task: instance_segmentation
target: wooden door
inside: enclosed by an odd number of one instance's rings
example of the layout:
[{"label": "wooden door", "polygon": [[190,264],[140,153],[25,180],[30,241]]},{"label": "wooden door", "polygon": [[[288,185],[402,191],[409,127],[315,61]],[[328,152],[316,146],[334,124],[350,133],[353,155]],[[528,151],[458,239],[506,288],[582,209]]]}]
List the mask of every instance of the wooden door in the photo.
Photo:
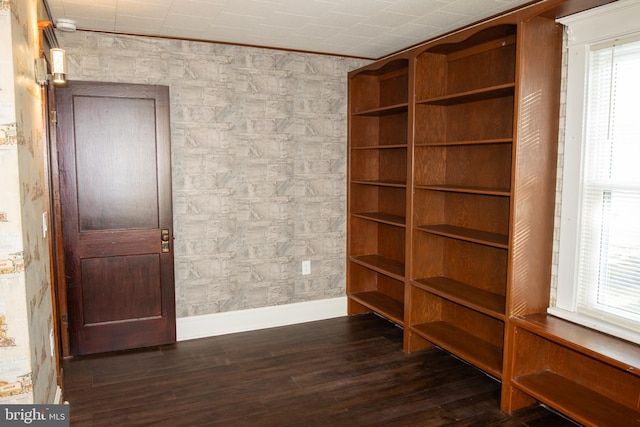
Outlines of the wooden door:
[{"label": "wooden door", "polygon": [[57,146],[64,255],[64,266],[67,292],[70,351],[73,356],[141,347],[175,342],[175,318],[169,120],[169,92],[167,87],[158,86],[85,82],[69,82],[67,86],[56,90],[58,130]]}]

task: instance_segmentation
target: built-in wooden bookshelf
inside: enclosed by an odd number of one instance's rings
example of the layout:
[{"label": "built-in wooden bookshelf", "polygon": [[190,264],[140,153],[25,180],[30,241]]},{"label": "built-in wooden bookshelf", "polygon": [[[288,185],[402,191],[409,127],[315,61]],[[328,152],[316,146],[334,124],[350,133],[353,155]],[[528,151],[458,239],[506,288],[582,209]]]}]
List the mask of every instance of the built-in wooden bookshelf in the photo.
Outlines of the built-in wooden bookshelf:
[{"label": "built-in wooden bookshelf", "polygon": [[640,426],[640,346],[545,314],[537,314],[513,319],[511,329],[513,345],[512,388],[510,392],[516,395],[512,400],[532,398],[542,402],[586,426]]},{"label": "built-in wooden bookshelf", "polygon": [[[444,36],[349,73],[349,152],[347,247],[347,291],[350,315],[373,311],[405,328],[404,350],[412,352],[435,344],[502,381],[501,408],[507,413],[541,401],[586,425],[603,425],[609,419],[639,425],[638,408],[640,385],[637,372],[623,373],[624,366],[638,368],[638,356],[631,356],[631,362],[620,362],[593,344],[574,344],[572,326],[547,317],[552,260],[562,57],[562,27],[554,21],[561,13],[571,13],[609,2],[605,0],[547,0]],[[638,348],[625,344],[624,355]],[[599,386],[598,375],[611,376]],[[576,340],[590,334],[579,329]],[[621,385],[621,391],[614,390],[613,382]]]},{"label": "built-in wooden bookshelf", "polygon": [[[510,231],[514,141],[514,123],[518,26],[511,24],[491,26],[473,33],[458,43],[435,44],[416,55],[415,120],[412,232],[409,291],[410,320],[409,327],[412,334],[449,351],[497,378],[501,378],[503,358],[510,242]],[[409,339],[409,350],[414,346]]]},{"label": "built-in wooden bookshelf", "polygon": [[408,104],[409,60],[402,57],[365,70],[350,78],[349,124],[350,128],[348,208],[349,213],[348,242],[348,297],[350,314],[373,311],[400,325],[404,325],[406,214],[409,145],[408,140]]}]

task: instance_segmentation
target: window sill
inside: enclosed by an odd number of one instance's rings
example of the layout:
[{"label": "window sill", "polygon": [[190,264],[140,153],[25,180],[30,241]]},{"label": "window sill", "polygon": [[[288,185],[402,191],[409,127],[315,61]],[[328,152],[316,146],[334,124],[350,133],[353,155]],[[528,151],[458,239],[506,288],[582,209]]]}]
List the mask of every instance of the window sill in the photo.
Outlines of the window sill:
[{"label": "window sill", "polygon": [[548,307],[547,312],[551,315],[564,320],[592,330],[599,333],[605,334],[618,339],[628,341],[637,345],[640,345],[640,333],[635,332],[630,330],[607,322],[596,318],[569,311],[556,307]]}]

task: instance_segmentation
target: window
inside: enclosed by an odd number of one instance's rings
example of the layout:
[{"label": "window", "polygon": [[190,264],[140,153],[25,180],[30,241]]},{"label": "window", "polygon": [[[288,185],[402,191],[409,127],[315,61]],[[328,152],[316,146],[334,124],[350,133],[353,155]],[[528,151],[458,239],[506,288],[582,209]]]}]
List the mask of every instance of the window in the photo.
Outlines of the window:
[{"label": "window", "polygon": [[606,7],[563,21],[569,30],[567,110],[558,273],[557,306],[549,309],[549,313],[640,343],[640,110],[637,106],[640,94],[640,25],[628,22],[630,17],[639,16],[640,2],[634,0],[615,3],[613,7]]}]

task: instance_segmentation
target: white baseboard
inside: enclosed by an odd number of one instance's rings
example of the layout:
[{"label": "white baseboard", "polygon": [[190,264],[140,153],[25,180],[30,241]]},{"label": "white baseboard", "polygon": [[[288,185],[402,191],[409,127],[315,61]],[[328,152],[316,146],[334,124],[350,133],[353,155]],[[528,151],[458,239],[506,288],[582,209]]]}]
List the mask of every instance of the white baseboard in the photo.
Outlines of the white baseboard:
[{"label": "white baseboard", "polygon": [[176,327],[177,341],[180,341],[269,328],[326,319],[338,317],[347,316],[347,296],[336,298],[243,310],[180,318],[176,319]]}]

